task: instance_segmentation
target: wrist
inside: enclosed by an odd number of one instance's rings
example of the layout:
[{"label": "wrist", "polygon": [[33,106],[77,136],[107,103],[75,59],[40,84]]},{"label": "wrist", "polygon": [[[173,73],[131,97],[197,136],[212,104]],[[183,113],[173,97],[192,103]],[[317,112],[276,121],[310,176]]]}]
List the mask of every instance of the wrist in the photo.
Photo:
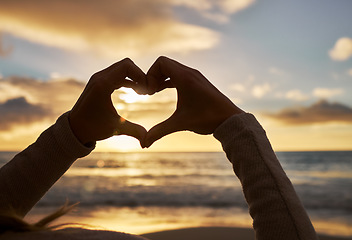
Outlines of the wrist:
[{"label": "wrist", "polygon": [[84,127],[84,125],[82,122],[82,121],[77,120],[77,118],[73,115],[72,117],[72,112],[69,112],[68,119],[71,130],[79,142],[83,145],[87,147],[94,145],[94,141],[92,141],[88,140],[87,132]]},{"label": "wrist", "polygon": [[231,102],[231,106],[226,107],[224,110],[222,115],[220,114],[218,115],[222,116],[220,121],[217,127],[219,126],[228,119],[233,116],[236,115],[241,114],[246,112],[244,111]]}]

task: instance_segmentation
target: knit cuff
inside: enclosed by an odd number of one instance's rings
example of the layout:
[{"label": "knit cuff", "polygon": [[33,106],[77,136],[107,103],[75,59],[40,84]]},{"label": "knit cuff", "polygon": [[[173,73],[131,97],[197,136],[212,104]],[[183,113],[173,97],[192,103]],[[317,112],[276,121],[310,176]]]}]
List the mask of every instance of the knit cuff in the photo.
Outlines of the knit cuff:
[{"label": "knit cuff", "polygon": [[93,151],[95,147],[95,143],[88,147],[82,144],[77,138],[72,131],[71,127],[70,126],[68,116],[69,116],[69,112],[67,112],[62,115],[61,115],[53,126],[53,133],[56,140],[58,144],[63,150],[69,156],[76,158],[81,158],[89,154]]},{"label": "knit cuff", "polygon": [[226,120],[219,126],[215,129],[213,136],[222,143],[223,146],[226,146],[228,142],[232,141],[236,134],[233,133],[237,133],[242,130],[246,129],[250,129],[256,131],[263,131],[262,127],[261,126],[256,119],[255,116],[249,113],[239,113],[241,114],[236,114],[230,117]]}]

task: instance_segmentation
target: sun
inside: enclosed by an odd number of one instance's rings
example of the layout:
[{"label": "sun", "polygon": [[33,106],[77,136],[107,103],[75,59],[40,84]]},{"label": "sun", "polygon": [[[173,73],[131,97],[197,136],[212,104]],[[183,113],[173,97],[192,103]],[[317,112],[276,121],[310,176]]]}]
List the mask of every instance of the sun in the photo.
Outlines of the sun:
[{"label": "sun", "polygon": [[102,151],[121,152],[133,152],[141,150],[141,148],[138,140],[132,137],[124,135],[120,135],[118,136],[114,136],[110,138],[100,142],[99,143],[97,147],[98,151]]},{"label": "sun", "polygon": [[121,99],[127,103],[143,102],[147,100],[149,97],[149,95],[140,95],[136,93],[133,89],[129,88],[121,88],[122,93],[123,92],[120,96],[120,100]]}]

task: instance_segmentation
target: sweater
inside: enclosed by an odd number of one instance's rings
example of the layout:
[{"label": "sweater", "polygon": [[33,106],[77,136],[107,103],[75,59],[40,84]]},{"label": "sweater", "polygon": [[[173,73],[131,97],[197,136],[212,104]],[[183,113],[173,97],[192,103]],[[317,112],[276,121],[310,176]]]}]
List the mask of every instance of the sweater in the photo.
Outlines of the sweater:
[{"label": "sweater", "polygon": [[[308,216],[294,189],[274,153],[263,129],[253,115],[246,113],[234,115],[221,124],[214,132],[214,137],[220,141],[227,156],[233,166],[234,171],[242,184],[243,192],[249,207],[249,212],[253,219],[253,227],[255,231],[257,240],[316,240],[317,236]],[[0,169],[0,213],[14,211],[20,216],[25,216],[28,212],[42,197],[59,178],[63,175],[76,159],[86,156],[94,149],[94,145],[89,147],[82,145],[75,136],[70,127],[67,113],[65,113],[50,127],[40,135],[37,141],[21,152]],[[20,239],[27,240],[58,239],[73,240],[94,239],[137,240],[146,239],[139,236],[127,234],[119,232],[71,228],[54,231],[45,231],[21,233],[8,232],[0,235],[0,239],[16,240]]]},{"label": "sweater", "polygon": [[241,182],[244,195],[248,204],[250,214],[253,219],[253,226],[257,240],[314,240],[318,239],[311,222],[289,179],[282,168],[276,156],[266,135],[265,131],[252,114],[246,113],[232,116],[219,126],[214,133],[214,137],[220,141],[225,152],[233,167],[235,173]]}]

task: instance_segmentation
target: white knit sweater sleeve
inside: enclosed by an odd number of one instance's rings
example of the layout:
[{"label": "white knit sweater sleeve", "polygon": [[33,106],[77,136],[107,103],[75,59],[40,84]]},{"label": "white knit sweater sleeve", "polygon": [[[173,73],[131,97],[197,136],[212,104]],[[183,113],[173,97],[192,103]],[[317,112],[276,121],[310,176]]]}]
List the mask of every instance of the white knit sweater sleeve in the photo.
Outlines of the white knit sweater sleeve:
[{"label": "white knit sweater sleeve", "polygon": [[273,150],[264,130],[253,115],[246,113],[232,116],[219,126],[214,133],[214,137],[220,141],[227,156],[233,165],[234,172],[238,177],[242,185],[244,195],[248,204],[250,214],[253,219],[253,226],[258,240],[313,240],[317,239],[316,233],[306,212],[291,183],[281,166]]},{"label": "white knit sweater sleeve", "polygon": [[70,128],[67,112],[58,119],[56,123],[43,132],[35,142],[17,155],[10,161],[0,169],[0,212],[5,213],[9,211],[15,211],[18,215],[23,216],[35,205],[50,188],[67,170],[76,159],[87,155],[93,150],[95,146],[87,147],[81,144],[74,135]]}]

